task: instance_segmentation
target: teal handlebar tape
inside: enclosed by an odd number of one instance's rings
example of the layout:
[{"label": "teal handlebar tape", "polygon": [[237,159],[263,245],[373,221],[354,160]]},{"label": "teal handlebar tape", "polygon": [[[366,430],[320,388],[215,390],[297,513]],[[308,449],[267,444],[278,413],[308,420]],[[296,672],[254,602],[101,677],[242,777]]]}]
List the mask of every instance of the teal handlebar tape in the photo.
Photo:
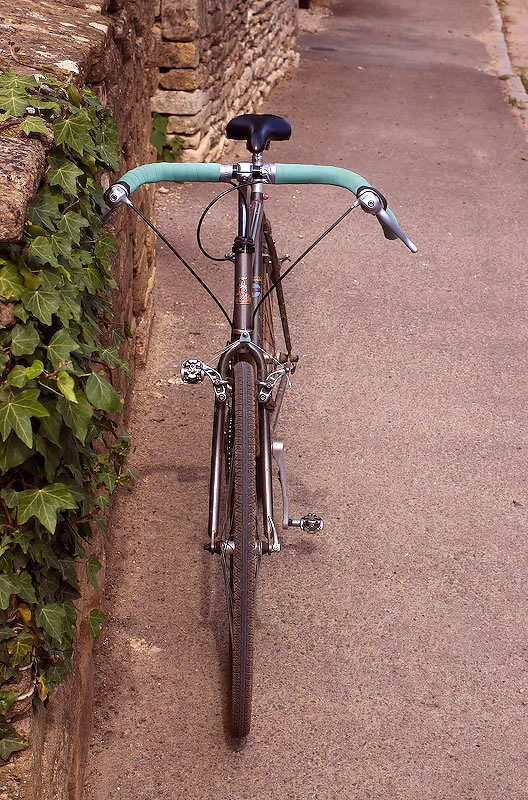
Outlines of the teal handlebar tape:
[{"label": "teal handlebar tape", "polygon": [[[344,168],[331,166],[292,164],[282,164],[276,163],[275,184],[316,184],[335,185],[348,189],[356,195],[358,189],[362,186],[371,186],[370,182],[358,174]],[[398,238],[395,234],[380,223],[383,229],[386,238],[393,240]],[[397,224],[396,217],[388,207],[387,212]]]},{"label": "teal handlebar tape", "polygon": [[221,165],[216,163],[180,163],[158,162],[137,167],[124,174],[118,181],[127,184],[130,188],[130,194],[143,184],[164,181],[182,182],[186,181],[203,182],[218,182],[220,179]]}]

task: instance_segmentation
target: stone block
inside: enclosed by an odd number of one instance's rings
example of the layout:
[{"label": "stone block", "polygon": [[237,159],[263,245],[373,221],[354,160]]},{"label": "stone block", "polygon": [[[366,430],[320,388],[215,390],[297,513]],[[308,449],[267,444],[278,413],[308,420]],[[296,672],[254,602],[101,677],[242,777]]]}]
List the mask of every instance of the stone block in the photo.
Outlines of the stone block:
[{"label": "stone block", "polygon": [[207,96],[200,90],[196,90],[191,92],[158,90],[152,98],[151,105],[152,111],[166,114],[195,115],[203,108],[207,101]]},{"label": "stone block", "polygon": [[170,115],[168,118],[167,133],[180,134],[193,134],[201,130],[209,115],[209,109],[205,108],[197,114],[192,116],[176,115]]},{"label": "stone block", "polygon": [[0,137],[0,241],[16,241],[21,238],[28,204],[33,198],[37,190],[44,172],[45,160],[45,149],[41,142],[35,139],[24,140],[15,138]]},{"label": "stone block", "polygon": [[171,69],[167,72],[161,73],[159,77],[159,84],[163,89],[172,90],[192,91],[203,87],[206,77],[206,73],[204,69],[196,68],[198,69]]},{"label": "stone block", "polygon": [[200,35],[200,31],[205,29],[207,24],[207,10],[203,0],[161,0],[161,28],[163,38],[172,41],[180,41],[184,42],[191,41],[196,37]]},{"label": "stone block", "polygon": [[195,42],[174,42],[161,40],[158,46],[158,62],[160,67],[173,68],[194,68],[199,64],[200,58],[200,52]]}]

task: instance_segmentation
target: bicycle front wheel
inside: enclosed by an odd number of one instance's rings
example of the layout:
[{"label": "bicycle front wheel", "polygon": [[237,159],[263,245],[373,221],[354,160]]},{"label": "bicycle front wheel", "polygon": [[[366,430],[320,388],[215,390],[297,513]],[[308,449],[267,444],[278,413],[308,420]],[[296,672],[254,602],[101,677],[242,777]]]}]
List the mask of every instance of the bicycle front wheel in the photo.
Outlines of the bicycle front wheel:
[{"label": "bicycle front wheel", "polygon": [[233,391],[234,421],[232,463],[233,480],[232,534],[234,545],[234,552],[232,556],[232,715],[233,733],[238,738],[248,736],[251,720],[254,650],[254,635],[257,525],[256,466],[256,392],[253,366],[247,362],[237,362],[233,370]]}]

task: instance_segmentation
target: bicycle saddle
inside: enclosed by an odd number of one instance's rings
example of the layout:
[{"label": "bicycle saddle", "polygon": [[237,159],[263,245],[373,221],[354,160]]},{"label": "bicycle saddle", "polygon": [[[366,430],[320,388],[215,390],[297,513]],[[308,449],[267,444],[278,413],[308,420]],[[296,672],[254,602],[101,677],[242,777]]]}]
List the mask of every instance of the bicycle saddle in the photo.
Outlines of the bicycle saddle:
[{"label": "bicycle saddle", "polygon": [[227,138],[237,140],[246,140],[247,149],[254,153],[260,153],[266,148],[270,141],[282,141],[290,139],[291,133],[291,126],[286,120],[278,116],[269,114],[249,114],[238,116],[230,120],[226,129]]}]

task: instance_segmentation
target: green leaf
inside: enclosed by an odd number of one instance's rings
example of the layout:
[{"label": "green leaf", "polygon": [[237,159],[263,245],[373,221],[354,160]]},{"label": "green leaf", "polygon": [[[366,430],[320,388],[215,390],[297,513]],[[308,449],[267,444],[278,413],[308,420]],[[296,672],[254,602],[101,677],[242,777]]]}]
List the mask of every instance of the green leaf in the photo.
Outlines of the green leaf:
[{"label": "green leaf", "polygon": [[40,341],[40,337],[33,323],[31,322],[24,324],[17,323],[12,330],[11,335],[11,351],[14,356],[31,355],[35,350]]},{"label": "green leaf", "polygon": [[28,217],[34,224],[43,226],[49,230],[54,230],[54,223],[60,223],[62,216],[59,210],[60,205],[64,204],[67,200],[56,190],[51,190],[47,185],[39,190],[34,200],[28,207]]},{"label": "green leaf", "polygon": [[67,96],[71,104],[77,108],[81,108],[81,96],[79,90],[73,84],[69,84],[66,90]]},{"label": "green leaf", "polygon": [[57,369],[65,362],[70,360],[70,353],[79,349],[79,344],[71,337],[66,329],[61,329],[54,334],[49,343],[48,348],[48,356],[54,368]]},{"label": "green leaf", "polygon": [[8,373],[7,380],[7,385],[16,387],[21,388],[26,384],[27,380],[26,368],[22,365],[17,365]]},{"label": "green leaf", "polygon": [[12,725],[11,725],[3,721],[0,725],[0,754],[0,762],[6,763],[10,755],[14,752],[24,749],[28,746],[28,742],[23,740]]},{"label": "green leaf", "polygon": [[39,376],[43,372],[44,368],[43,362],[39,359],[35,359],[31,365],[25,368],[25,370],[28,380],[31,380]]},{"label": "green leaf", "polygon": [[36,624],[43,629],[54,639],[60,643],[63,635],[63,628],[66,621],[66,613],[63,607],[57,603],[52,603],[44,606],[37,611],[35,618]]},{"label": "green leaf", "polygon": [[82,228],[89,226],[89,221],[79,214],[73,211],[68,211],[61,219],[56,230],[61,233],[65,233],[72,241],[74,244],[78,244],[80,240]]},{"label": "green leaf", "polygon": [[37,116],[28,116],[21,125],[20,128],[28,137],[32,133],[40,133],[46,135],[50,132],[46,125],[41,117]]},{"label": "green leaf", "polygon": [[28,603],[36,603],[37,599],[30,574],[26,571],[22,571],[17,577],[17,595]]},{"label": "green leaf", "polygon": [[101,360],[105,363],[112,369],[123,364],[116,348],[114,347],[106,347],[99,350],[99,356]]},{"label": "green leaf", "polygon": [[14,117],[23,117],[26,112],[26,108],[31,105],[31,99],[28,94],[23,93],[17,88],[8,88],[2,87],[0,90],[0,109],[7,112]]},{"label": "green leaf", "polygon": [[35,643],[33,634],[26,630],[19,633],[16,639],[9,642],[7,649],[11,656],[10,661],[10,666],[16,666],[24,662],[27,656],[31,651]]},{"label": "green leaf", "polygon": [[7,609],[9,605],[11,595],[16,593],[16,587],[13,581],[4,573],[0,572],[0,609]]},{"label": "green leaf", "polygon": [[57,385],[59,389],[65,398],[73,403],[77,403],[77,399],[75,395],[75,384],[74,380],[71,375],[61,370],[58,375],[57,381]]},{"label": "green leaf", "polygon": [[13,542],[19,546],[22,550],[24,554],[27,554],[31,543],[33,541],[34,535],[32,530],[27,530],[23,531],[16,531],[13,535]]},{"label": "green leaf", "polygon": [[86,396],[95,408],[104,410],[110,412],[118,412],[122,411],[122,403],[121,398],[111,384],[102,375],[92,372],[87,381],[86,386]]},{"label": "green leaf", "polygon": [[9,710],[18,697],[18,692],[12,690],[10,691],[0,691],[0,714],[5,715]]},{"label": "green leaf", "polygon": [[24,283],[22,277],[19,272],[17,265],[12,262],[0,260],[0,294],[5,298],[9,300],[19,300],[24,288]]},{"label": "green leaf", "polygon": [[62,418],[57,407],[56,401],[49,398],[41,398],[41,402],[45,407],[49,414],[49,416],[40,420],[39,427],[39,433],[44,437],[56,445],[60,445],[60,435],[63,423]]},{"label": "green leaf", "polygon": [[30,315],[20,302],[15,307],[14,312],[15,316],[23,322],[26,323],[28,320]]},{"label": "green leaf", "polygon": [[40,393],[40,389],[26,390],[11,396],[0,407],[0,431],[4,442],[12,429],[28,447],[32,447],[33,436],[31,424],[31,417],[44,417],[48,416],[48,411],[39,403],[37,399]]},{"label": "green leaf", "polygon": [[68,236],[62,233],[54,233],[50,238],[51,243],[53,251],[56,255],[61,255],[67,258],[71,255],[72,243]]},{"label": "green leaf", "polygon": [[54,292],[43,289],[39,289],[34,291],[27,291],[23,292],[21,299],[26,309],[34,316],[46,325],[51,325],[52,321],[52,314],[56,312],[60,305],[60,296],[58,292]]},{"label": "green leaf", "polygon": [[99,587],[96,576],[98,571],[101,569],[101,564],[99,560],[96,555],[91,555],[86,562],[86,570],[88,579],[94,588],[99,592]]},{"label": "green leaf", "polygon": [[99,609],[93,609],[89,614],[87,619],[88,629],[91,637],[95,639],[99,635],[101,626],[105,620],[105,616],[103,612]]},{"label": "green leaf", "polygon": [[55,139],[57,145],[65,143],[78,153],[82,154],[89,143],[89,139],[88,134],[92,126],[91,122],[87,114],[83,111],[79,111],[66,118],[57,119],[53,124],[53,128]]},{"label": "green leaf", "polygon": [[88,430],[93,414],[93,410],[83,391],[78,388],[75,392],[77,402],[73,403],[62,397],[57,400],[57,408],[61,414],[64,421],[73,432],[78,439],[84,444]]},{"label": "green leaf", "polygon": [[45,264],[48,263],[54,266],[59,266],[58,262],[53,250],[51,238],[46,236],[39,236],[33,239],[32,239],[28,247],[28,254],[40,262]]},{"label": "green leaf", "polygon": [[0,442],[0,472],[4,474],[21,464],[34,454],[34,451],[20,440],[13,431],[8,437],[5,442]]},{"label": "green leaf", "polygon": [[50,166],[47,176],[48,180],[50,186],[58,185],[65,190],[68,194],[76,196],[77,192],[77,178],[83,174],[83,170],[78,167],[60,151],[48,155],[48,162]]},{"label": "green leaf", "polygon": [[56,475],[63,453],[63,451],[61,447],[54,444],[42,436],[41,433],[37,433],[35,437],[35,447],[44,459],[44,469],[46,478],[51,484],[55,479]]},{"label": "green leaf", "polygon": [[58,511],[76,508],[76,504],[68,488],[63,483],[52,483],[40,489],[31,489],[18,492],[18,501],[17,522],[21,525],[34,516],[53,534],[56,526]]},{"label": "green leaf", "polygon": [[[23,262],[19,262],[19,271],[24,280],[25,289],[37,289],[41,286],[43,278],[41,270],[35,271],[30,270]],[[45,233],[44,238],[48,235]]]},{"label": "green leaf", "polygon": [[0,73],[0,90],[11,89],[11,88],[18,89],[22,94],[27,87],[35,87],[36,85],[35,79],[33,75],[30,76],[18,74],[13,68],[10,68],[4,72]]}]

